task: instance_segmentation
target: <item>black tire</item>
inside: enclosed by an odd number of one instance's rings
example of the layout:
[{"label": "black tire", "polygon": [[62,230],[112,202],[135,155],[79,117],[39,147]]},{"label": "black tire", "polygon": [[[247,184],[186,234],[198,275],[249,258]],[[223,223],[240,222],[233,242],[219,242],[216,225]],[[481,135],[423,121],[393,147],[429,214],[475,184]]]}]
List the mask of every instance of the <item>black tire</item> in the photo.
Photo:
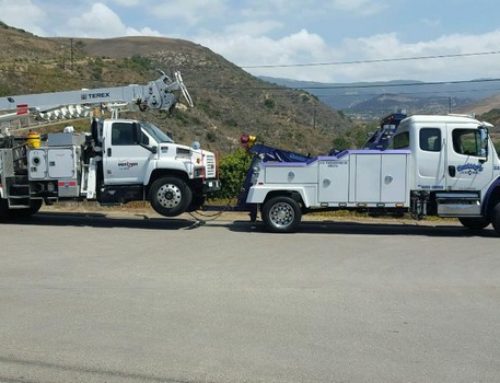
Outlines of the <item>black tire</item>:
[{"label": "black tire", "polygon": [[464,218],[459,218],[459,220],[463,226],[471,230],[477,230],[475,231],[481,230],[487,227],[490,223],[490,221],[486,218],[482,217],[478,218],[470,218],[462,217]]},{"label": "black tire", "polygon": [[8,214],[9,218],[14,219],[28,219],[39,211],[42,205],[42,200],[32,200],[30,204],[30,208],[14,209],[10,209],[7,214]]},{"label": "black tire", "polygon": [[8,204],[7,200],[0,198],[0,220],[4,220],[8,218],[9,214]]},{"label": "black tire", "polygon": [[500,237],[500,203],[498,203],[494,208],[492,212],[492,224],[498,236],[499,235]]},{"label": "black tire", "polygon": [[302,212],[299,203],[295,200],[289,197],[283,196],[279,196],[270,199],[264,203],[262,210],[262,218],[266,226],[267,230],[277,233],[287,233],[294,232],[301,221]]},{"label": "black tire", "polygon": [[1,198],[0,203],[0,219],[6,219],[10,220],[21,219],[26,219],[37,213],[40,209],[42,205],[42,200],[31,200],[31,207],[29,208],[13,209],[9,209],[7,200]]},{"label": "black tire", "polygon": [[192,202],[192,193],[191,189],[184,180],[176,177],[162,177],[153,182],[150,189],[150,201],[151,205],[155,211],[164,216],[169,217],[177,216],[185,212]]}]

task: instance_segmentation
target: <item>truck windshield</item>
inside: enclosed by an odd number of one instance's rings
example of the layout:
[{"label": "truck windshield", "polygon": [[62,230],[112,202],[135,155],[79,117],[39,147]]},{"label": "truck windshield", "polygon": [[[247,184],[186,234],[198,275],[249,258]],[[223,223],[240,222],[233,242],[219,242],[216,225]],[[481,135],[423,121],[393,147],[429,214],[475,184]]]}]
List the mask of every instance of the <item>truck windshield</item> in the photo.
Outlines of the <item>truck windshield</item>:
[{"label": "truck windshield", "polygon": [[141,128],[143,129],[159,143],[173,143],[174,141],[165,133],[159,128],[151,123],[147,122],[141,122]]}]

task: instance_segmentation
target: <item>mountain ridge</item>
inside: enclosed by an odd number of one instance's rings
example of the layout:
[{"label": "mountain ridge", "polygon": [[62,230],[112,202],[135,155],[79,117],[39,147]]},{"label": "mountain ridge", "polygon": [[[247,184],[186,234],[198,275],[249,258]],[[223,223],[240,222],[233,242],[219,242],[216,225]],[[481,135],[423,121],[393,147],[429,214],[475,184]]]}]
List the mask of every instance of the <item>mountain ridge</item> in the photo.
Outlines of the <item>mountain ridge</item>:
[{"label": "mountain ridge", "polygon": [[[431,84],[414,80],[400,80],[372,82],[338,83],[323,83],[266,77],[261,77],[265,80],[282,86],[286,86],[291,88],[308,90],[322,101],[334,108],[355,116],[365,116],[369,118],[379,118],[398,109],[406,108],[411,113],[448,113],[451,103],[452,111],[462,110],[468,106],[472,106],[480,100],[500,93],[500,86],[499,82],[459,83],[449,83]],[[379,98],[387,95],[393,96],[397,95],[406,97],[407,105],[395,105],[391,108],[380,108]]]}]

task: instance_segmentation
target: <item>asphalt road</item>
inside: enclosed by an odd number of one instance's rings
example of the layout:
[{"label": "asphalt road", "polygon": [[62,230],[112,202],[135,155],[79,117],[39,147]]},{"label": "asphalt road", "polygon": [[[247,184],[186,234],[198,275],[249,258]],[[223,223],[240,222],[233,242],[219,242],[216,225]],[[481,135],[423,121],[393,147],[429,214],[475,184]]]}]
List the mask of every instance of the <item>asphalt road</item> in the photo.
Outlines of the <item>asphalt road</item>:
[{"label": "asphalt road", "polygon": [[43,213],[28,223],[0,223],[0,382],[17,383],[44,382],[374,382],[500,382],[500,241],[490,229],[476,236],[457,226],[425,227],[371,223],[305,223],[297,235],[271,235],[245,222],[215,221],[194,229],[187,220],[140,219],[136,217],[107,219],[97,215]]}]

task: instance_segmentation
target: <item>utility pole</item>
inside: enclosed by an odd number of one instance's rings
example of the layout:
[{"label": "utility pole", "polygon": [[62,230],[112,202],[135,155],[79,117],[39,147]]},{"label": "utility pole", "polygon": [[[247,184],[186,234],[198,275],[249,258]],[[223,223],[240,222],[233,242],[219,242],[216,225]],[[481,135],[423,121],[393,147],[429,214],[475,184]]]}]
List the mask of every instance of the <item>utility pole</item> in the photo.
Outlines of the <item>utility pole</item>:
[{"label": "utility pole", "polygon": [[73,70],[73,56],[74,58],[73,49],[73,38],[70,38],[70,68],[72,72]]},{"label": "utility pole", "polygon": [[316,104],[313,104],[313,129],[316,129]]}]

